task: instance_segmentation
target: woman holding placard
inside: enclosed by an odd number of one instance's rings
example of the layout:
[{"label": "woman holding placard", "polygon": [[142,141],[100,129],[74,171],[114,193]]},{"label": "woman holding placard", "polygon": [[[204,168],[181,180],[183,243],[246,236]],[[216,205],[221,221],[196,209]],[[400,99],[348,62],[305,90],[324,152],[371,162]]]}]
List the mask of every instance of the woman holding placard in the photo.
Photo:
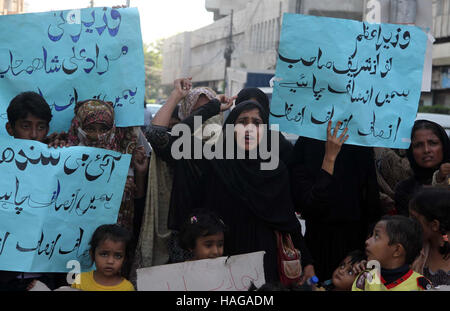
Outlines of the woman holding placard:
[{"label": "woman holding placard", "polygon": [[374,154],[372,148],[344,144],[348,136],[345,129],[338,135],[342,123],[338,122],[333,131],[331,120],[327,128],[327,142],[300,136],[295,145],[293,159],[294,163],[291,170],[292,192],[296,211],[300,212],[306,223],[306,232],[305,237],[307,245],[313,256],[316,272],[320,280],[326,280],[330,279],[334,269],[345,256],[349,252],[356,249],[364,250],[364,244],[370,224],[376,222],[380,215],[379,193],[374,162]]}]

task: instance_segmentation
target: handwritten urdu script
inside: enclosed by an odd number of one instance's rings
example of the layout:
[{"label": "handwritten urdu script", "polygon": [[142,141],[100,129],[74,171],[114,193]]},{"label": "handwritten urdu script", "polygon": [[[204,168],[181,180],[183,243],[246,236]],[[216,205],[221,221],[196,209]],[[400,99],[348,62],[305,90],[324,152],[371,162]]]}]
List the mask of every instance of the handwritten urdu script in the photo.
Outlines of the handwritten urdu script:
[{"label": "handwritten urdu script", "polygon": [[42,95],[51,107],[53,116],[50,131],[66,131],[69,127],[76,101],[95,98],[112,102],[115,108],[117,126],[134,126],[143,124],[143,106],[145,91],[145,80],[143,51],[138,11],[134,8],[89,8],[85,9],[1,16],[0,38],[2,45],[0,52],[0,133],[7,135],[3,125],[7,122],[6,110],[9,103],[14,96],[23,91],[34,91]]},{"label": "handwritten urdu script", "polygon": [[347,143],[356,145],[404,148],[408,148],[410,133],[417,111],[421,90],[422,72],[427,36],[420,28],[414,26],[385,24],[374,24],[349,20],[291,14],[284,14],[271,107],[270,122],[280,124],[280,130],[325,141],[327,122],[332,119],[333,127],[339,121],[343,122],[339,130],[349,127]]},{"label": "handwritten urdu script", "polygon": [[101,224],[115,223],[117,219],[131,156],[108,150],[90,147],[50,148],[40,142],[0,137],[0,168],[2,175],[0,182],[0,270],[31,272],[67,272],[67,261],[74,260],[79,261],[82,269],[88,269],[91,265],[88,243],[93,232]]}]

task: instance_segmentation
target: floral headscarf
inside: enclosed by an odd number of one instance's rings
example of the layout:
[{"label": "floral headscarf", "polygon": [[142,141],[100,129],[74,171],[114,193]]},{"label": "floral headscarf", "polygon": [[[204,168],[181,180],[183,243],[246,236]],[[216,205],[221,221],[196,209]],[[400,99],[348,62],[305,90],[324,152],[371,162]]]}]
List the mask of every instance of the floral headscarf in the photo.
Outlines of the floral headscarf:
[{"label": "floral headscarf", "polygon": [[[133,132],[133,128],[116,128],[114,120],[114,109],[112,103],[94,99],[78,102],[75,107],[75,116],[72,121],[68,134],[68,143],[71,145],[78,145],[102,148],[117,151],[124,153],[131,153],[136,145],[136,138]],[[96,123],[103,124],[110,129],[106,133],[99,135],[97,140],[90,139],[83,130],[86,126]]]},{"label": "floral headscarf", "polygon": [[216,97],[216,94],[211,88],[207,87],[198,87],[189,91],[184,100],[181,104],[179,110],[178,115],[180,119],[180,120],[184,120],[186,118],[191,115],[192,111],[200,96],[200,95],[204,95],[210,100]]}]

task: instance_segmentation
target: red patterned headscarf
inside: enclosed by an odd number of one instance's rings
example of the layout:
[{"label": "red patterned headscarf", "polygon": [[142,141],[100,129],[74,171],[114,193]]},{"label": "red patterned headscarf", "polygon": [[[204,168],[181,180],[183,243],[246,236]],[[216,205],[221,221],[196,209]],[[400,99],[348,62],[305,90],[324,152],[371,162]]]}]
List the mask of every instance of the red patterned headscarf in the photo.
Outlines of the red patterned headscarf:
[{"label": "red patterned headscarf", "polygon": [[207,87],[196,87],[198,88],[191,89],[184,99],[180,106],[178,114],[178,115],[181,121],[189,116],[190,116],[198,100],[201,95],[204,95],[210,100],[216,97],[216,94],[211,88]]},{"label": "red patterned headscarf", "polygon": [[[82,101],[77,103],[74,110],[75,114],[68,133],[68,143],[71,145],[78,145],[102,148],[117,151],[124,153],[131,153],[136,144],[136,139],[134,139],[133,130],[132,128],[116,128],[114,120],[114,109],[112,103],[94,99]],[[99,123],[104,125],[109,129],[106,133],[99,135],[96,140],[90,139],[82,129],[93,123]]]}]

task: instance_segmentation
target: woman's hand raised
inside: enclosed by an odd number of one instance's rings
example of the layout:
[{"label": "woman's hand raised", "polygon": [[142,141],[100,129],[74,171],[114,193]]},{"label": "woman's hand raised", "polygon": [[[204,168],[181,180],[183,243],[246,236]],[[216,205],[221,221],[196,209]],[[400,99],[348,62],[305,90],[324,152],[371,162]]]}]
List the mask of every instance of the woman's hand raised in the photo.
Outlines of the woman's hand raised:
[{"label": "woman's hand raised", "polygon": [[338,121],[334,129],[333,134],[331,132],[331,127],[332,121],[330,120],[327,127],[327,140],[325,146],[325,153],[323,161],[322,168],[326,171],[332,176],[334,172],[334,164],[337,157],[340,151],[342,146],[349,137],[347,134],[348,128],[346,127],[338,138],[337,135],[343,121]]},{"label": "woman's hand raised", "polygon": [[220,94],[222,95],[218,95],[217,98],[220,102],[221,103],[220,110],[222,112],[227,110],[230,109],[233,104],[234,101],[237,97],[238,96],[228,97],[226,95]]}]

